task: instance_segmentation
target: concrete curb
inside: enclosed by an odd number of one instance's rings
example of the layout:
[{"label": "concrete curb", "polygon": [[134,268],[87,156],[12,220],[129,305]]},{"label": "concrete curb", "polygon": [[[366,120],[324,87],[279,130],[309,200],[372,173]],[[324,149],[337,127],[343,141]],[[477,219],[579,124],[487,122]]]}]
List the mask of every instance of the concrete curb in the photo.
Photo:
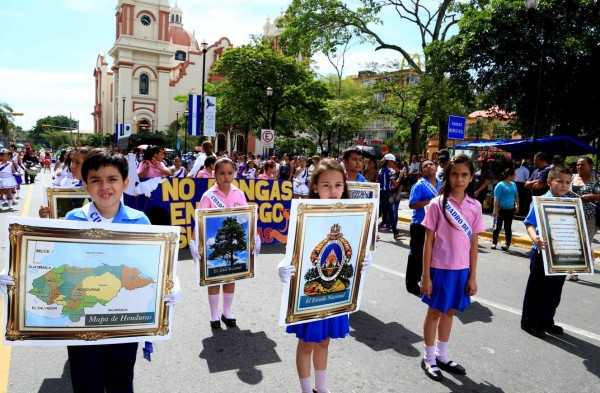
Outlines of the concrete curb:
[{"label": "concrete curb", "polygon": [[[511,242],[511,246],[519,247],[524,248],[530,248],[532,243],[531,239],[529,237],[517,236],[513,235]],[[403,224],[410,225],[412,219],[405,217],[399,216],[398,220]],[[492,233],[487,231],[480,234],[479,236],[491,241],[492,237]],[[600,250],[593,250],[593,259],[600,258]],[[499,237],[499,243],[505,241],[505,237],[502,233]]]}]

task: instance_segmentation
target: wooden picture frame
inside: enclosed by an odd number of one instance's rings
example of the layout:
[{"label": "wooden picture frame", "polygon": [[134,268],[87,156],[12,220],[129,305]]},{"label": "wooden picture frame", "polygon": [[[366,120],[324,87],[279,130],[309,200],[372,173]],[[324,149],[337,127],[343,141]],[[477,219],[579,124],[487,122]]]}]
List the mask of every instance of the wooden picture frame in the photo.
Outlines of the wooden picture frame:
[{"label": "wooden picture frame", "polygon": [[196,225],[195,230],[200,262],[197,267],[197,279],[199,286],[207,286],[224,284],[254,277],[254,253],[256,232],[257,212],[256,205],[219,209],[196,209]]},{"label": "wooden picture frame", "polygon": [[373,200],[337,200],[303,199],[292,201],[289,236],[286,251],[286,261],[296,267],[296,273],[283,288],[280,312],[280,326],[290,325],[322,319],[358,311],[363,283],[362,263],[370,246],[371,224],[376,204]]},{"label": "wooden picture frame", "polygon": [[82,207],[91,201],[90,195],[82,187],[50,187],[46,189],[45,193],[47,197],[48,205],[50,212],[50,219],[64,219],[67,213],[73,209]]},{"label": "wooden picture frame", "polygon": [[18,217],[7,217],[7,238],[6,257],[8,274],[15,278],[16,285],[10,286],[4,308],[3,339],[7,345],[85,345],[169,339],[172,314],[162,299],[173,290],[179,239],[179,228],[145,225],[92,223],[75,221]]}]

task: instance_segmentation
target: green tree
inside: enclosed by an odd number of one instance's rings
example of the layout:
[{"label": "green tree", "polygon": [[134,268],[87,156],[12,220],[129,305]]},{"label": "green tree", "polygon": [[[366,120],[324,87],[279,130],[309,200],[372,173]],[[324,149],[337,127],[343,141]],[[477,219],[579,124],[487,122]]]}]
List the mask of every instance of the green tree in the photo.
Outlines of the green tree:
[{"label": "green tree", "polygon": [[[227,114],[221,127],[236,128],[247,135],[252,130],[270,126],[281,136],[290,136],[293,131],[302,130],[307,119],[324,106],[324,100],[330,96],[323,82],[316,80],[305,64],[291,57],[280,55],[267,45],[261,44],[250,44],[227,50],[216,64],[213,73],[222,75],[224,79],[207,88],[208,92],[218,97],[217,104],[219,113]],[[268,98],[266,93],[268,87],[273,89],[272,97]]]},{"label": "green tree", "polygon": [[78,129],[78,121],[63,115],[59,115],[57,116],[48,116],[37,120],[35,125],[29,132],[29,138],[32,144],[42,146],[47,146],[49,141],[47,133],[52,131],[61,132],[68,136],[70,142],[73,131]]},{"label": "green tree", "polygon": [[13,120],[12,112],[13,112],[12,108],[6,103],[0,103],[0,132],[7,138],[10,134],[10,130],[14,127]]},{"label": "green tree", "polygon": [[237,220],[235,217],[227,217],[224,221],[222,227],[217,232],[214,244],[209,247],[211,251],[208,258],[212,260],[217,259],[228,261],[232,269],[237,261],[236,254],[247,249],[246,235],[241,224]]},{"label": "green tree", "polygon": [[[348,42],[352,36],[364,42],[372,42],[375,46],[375,50],[392,50],[402,56],[412,71],[419,76],[431,75],[427,68],[423,68],[400,43],[386,41],[377,30],[377,25],[383,24],[379,16],[384,9],[393,8],[401,21],[412,22],[418,30],[427,66],[428,46],[436,42],[445,40],[449,33],[449,29],[457,22],[454,0],[443,0],[429,9],[419,1],[407,3],[390,0],[375,1],[371,0],[360,0],[351,6],[339,0],[293,0],[287,10],[284,18],[280,19],[280,26],[286,29],[281,39],[284,47],[292,53],[311,55],[316,52],[330,53]],[[410,145],[411,154],[416,154],[423,121],[427,113],[427,103],[431,94],[427,91],[421,96],[417,97],[415,111],[410,123],[411,138]],[[442,75],[446,71],[437,69],[438,75]]]},{"label": "green tree", "polygon": [[576,135],[584,141],[591,142],[600,134],[600,119],[594,114],[600,103],[596,85],[600,86],[600,52],[597,47],[600,40],[599,16],[600,12],[600,3],[589,0],[547,0],[540,2],[537,9],[527,9],[522,0],[499,0],[491,2],[471,2],[460,5],[464,15],[460,22],[458,34],[432,52],[441,68],[450,72],[451,80],[464,95],[465,102],[473,102],[476,93],[480,95],[484,107],[497,107],[506,112],[513,114],[514,125],[524,137],[564,134]]}]

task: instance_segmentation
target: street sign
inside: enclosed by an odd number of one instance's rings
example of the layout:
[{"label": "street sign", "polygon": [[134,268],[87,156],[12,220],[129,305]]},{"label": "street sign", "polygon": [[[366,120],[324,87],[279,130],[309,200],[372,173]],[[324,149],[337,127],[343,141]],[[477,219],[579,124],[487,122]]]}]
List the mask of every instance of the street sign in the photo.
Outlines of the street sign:
[{"label": "street sign", "polygon": [[261,132],[261,141],[264,148],[274,148],[274,130],[262,129]]},{"label": "street sign", "polygon": [[465,117],[450,115],[448,122],[448,139],[452,139],[463,140],[465,139],[466,121]]}]

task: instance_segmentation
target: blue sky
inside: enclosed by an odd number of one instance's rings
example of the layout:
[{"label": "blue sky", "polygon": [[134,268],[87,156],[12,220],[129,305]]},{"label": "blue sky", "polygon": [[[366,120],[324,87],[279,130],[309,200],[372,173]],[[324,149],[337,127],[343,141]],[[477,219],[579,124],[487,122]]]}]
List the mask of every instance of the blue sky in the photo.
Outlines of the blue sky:
[{"label": "blue sky", "polygon": [[[115,10],[118,0],[3,0],[0,9],[3,41],[0,51],[0,101],[9,104],[15,112],[23,112],[24,116],[15,118],[15,123],[28,131],[38,119],[46,116],[65,115],[80,120],[81,130],[91,130],[94,88],[93,70],[98,55],[107,53],[112,47],[115,37]],[[203,0],[178,0],[178,5],[183,11],[184,28],[195,33],[199,40],[205,39],[210,43],[224,36],[228,37],[234,46],[248,43],[250,34],[262,34],[267,16],[274,18],[289,5],[287,0],[221,0],[214,2]],[[411,54],[419,51],[419,39],[417,30],[413,26],[400,24],[391,10],[384,16],[389,22],[383,26],[377,26],[377,30],[397,44],[403,45]],[[347,57],[345,76],[355,74],[367,64],[374,61],[383,62],[397,58],[396,53],[391,51],[374,51],[370,45],[353,46]],[[322,56],[315,56],[320,74],[331,74],[334,70]]]}]

